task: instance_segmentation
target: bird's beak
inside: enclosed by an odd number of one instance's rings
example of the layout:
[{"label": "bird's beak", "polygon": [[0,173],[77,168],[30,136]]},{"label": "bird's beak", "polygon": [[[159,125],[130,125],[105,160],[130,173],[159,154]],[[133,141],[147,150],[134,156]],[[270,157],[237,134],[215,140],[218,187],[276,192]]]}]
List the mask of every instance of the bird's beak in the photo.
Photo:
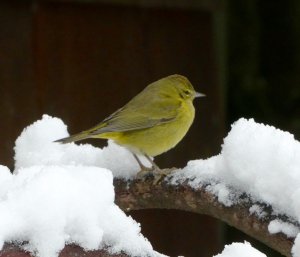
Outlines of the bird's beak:
[{"label": "bird's beak", "polygon": [[200,97],[204,97],[207,95],[197,92],[195,92],[195,98]]}]

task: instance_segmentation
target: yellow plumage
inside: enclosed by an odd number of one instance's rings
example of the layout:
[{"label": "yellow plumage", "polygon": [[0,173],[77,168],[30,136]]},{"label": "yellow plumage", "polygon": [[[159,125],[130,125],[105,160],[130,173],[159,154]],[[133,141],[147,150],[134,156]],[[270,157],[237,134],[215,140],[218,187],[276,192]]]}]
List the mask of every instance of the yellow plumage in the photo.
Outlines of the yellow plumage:
[{"label": "yellow plumage", "polygon": [[153,165],[155,165],[148,156],[153,157],[163,153],[174,147],[185,135],[193,122],[195,114],[193,103],[193,98],[204,95],[196,92],[187,78],[180,75],[171,75],[152,83],[125,105],[114,113],[92,128],[75,135],[57,141],[65,143],[82,140],[88,138],[95,138],[112,139],[118,144],[127,148],[134,154],[142,169],[145,168],[137,158],[136,154],[141,154],[146,156]]}]

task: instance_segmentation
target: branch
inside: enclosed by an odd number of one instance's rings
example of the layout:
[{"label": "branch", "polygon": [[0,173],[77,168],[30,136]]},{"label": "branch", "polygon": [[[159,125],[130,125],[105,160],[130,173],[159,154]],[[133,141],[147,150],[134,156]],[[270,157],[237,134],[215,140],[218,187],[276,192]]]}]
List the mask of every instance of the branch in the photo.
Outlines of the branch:
[{"label": "branch", "polygon": [[[84,257],[130,257],[127,255],[122,253],[120,254],[111,254],[104,250],[88,251],[86,251],[82,248],[78,246],[74,245],[66,245],[62,251],[60,252],[59,257],[79,257],[77,256]],[[26,252],[19,247],[18,245],[14,244],[5,244],[3,248],[0,253],[0,257],[31,257],[30,253]]]},{"label": "branch", "polygon": [[[268,225],[271,218],[275,217],[270,215],[262,220],[255,215],[249,214],[249,208],[253,203],[238,204],[230,207],[226,207],[217,201],[215,196],[201,188],[196,190],[187,185],[187,181],[179,185],[172,185],[164,181],[161,184],[153,185],[153,178],[147,178],[147,181],[135,180],[128,182],[118,179],[114,181],[116,196],[116,204],[125,211],[155,208],[164,209],[175,209],[203,214],[211,216],[223,221],[228,224],[264,243],[273,249],[285,256],[291,257],[291,249],[294,238],[287,238],[283,233],[271,234],[268,231]],[[266,207],[266,212],[270,211]]]},{"label": "branch", "polygon": [[[270,214],[262,220],[256,216],[249,213],[249,208],[253,203],[244,201],[240,204],[229,207],[226,207],[217,201],[215,196],[201,188],[196,190],[187,185],[187,181],[179,185],[172,185],[164,181],[160,184],[154,185],[153,178],[149,177],[146,181],[138,180],[126,181],[119,179],[114,180],[116,196],[115,202],[125,211],[157,208],[160,209],[175,209],[203,214],[215,217],[257,239],[285,256],[291,257],[291,248],[293,244],[293,238],[287,238],[283,233],[273,234],[268,233],[268,225],[270,220],[275,217]],[[106,250],[91,251],[85,252],[81,247],[73,245],[67,245],[59,255],[61,257],[71,257],[75,256],[92,257],[129,257],[125,254],[109,254]],[[0,253],[0,257],[29,257],[30,255],[22,250],[16,244],[6,244]],[[269,212],[268,207],[264,211]]]}]

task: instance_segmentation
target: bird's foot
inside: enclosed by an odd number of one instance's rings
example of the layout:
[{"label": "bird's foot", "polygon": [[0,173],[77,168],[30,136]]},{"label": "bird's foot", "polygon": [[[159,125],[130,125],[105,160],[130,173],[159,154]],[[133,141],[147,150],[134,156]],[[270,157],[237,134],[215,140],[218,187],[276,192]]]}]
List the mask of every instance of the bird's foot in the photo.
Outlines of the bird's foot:
[{"label": "bird's foot", "polygon": [[141,169],[137,174],[137,179],[143,180],[144,181],[148,178],[153,176],[154,177],[153,184],[156,185],[161,183],[165,177],[169,175],[176,170],[178,169],[176,168],[171,168],[161,169],[156,165],[151,167],[147,167],[143,165],[142,164]]},{"label": "bird's foot", "polygon": [[148,176],[153,175],[153,171],[154,171],[153,167],[149,168],[144,166],[137,174],[136,176],[138,180],[139,179],[145,180]]},{"label": "bird's foot", "polygon": [[168,168],[164,169],[156,169],[153,171],[154,175],[154,180],[153,184],[155,185],[160,184],[165,177],[169,175],[177,169],[178,168]]}]

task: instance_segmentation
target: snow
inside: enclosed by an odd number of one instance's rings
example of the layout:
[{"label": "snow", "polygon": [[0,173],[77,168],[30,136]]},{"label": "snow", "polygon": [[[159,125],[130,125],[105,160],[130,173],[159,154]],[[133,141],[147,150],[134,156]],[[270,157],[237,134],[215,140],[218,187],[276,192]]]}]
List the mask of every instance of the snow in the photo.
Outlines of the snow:
[{"label": "snow", "polygon": [[4,241],[29,241],[23,248],[42,257],[55,257],[66,243],[75,243],[87,250],[93,250],[108,246],[110,252],[118,252],[123,251],[133,256],[160,256],[152,250],[151,244],[140,234],[140,227],[135,221],[125,215],[114,203],[114,189],[112,183],[112,175],[110,171],[94,167],[64,166],[33,166],[29,168],[20,168],[18,175],[12,175],[7,169],[1,170],[1,177],[6,178],[1,180],[0,187],[6,186],[8,190],[2,190],[0,197],[0,246],[3,246]]},{"label": "snow", "polygon": [[[292,134],[280,130],[271,126],[257,123],[252,119],[247,120],[242,118],[233,124],[230,132],[224,140],[221,153],[206,160],[195,160],[188,162],[187,166],[172,176],[170,183],[176,184],[188,180],[189,185],[194,188],[205,187],[206,190],[214,194],[218,200],[226,206],[230,206],[234,204],[239,204],[240,197],[244,192],[250,197],[251,201],[264,203],[272,207],[274,215],[282,214],[290,217],[290,220],[300,224],[300,142],[296,140]],[[284,222],[272,221],[269,227],[271,233],[283,232],[288,236],[295,236],[298,232],[294,226],[288,222]],[[265,214],[255,204],[248,210],[262,219]]]},{"label": "snow", "polygon": [[[12,175],[8,168],[0,165],[0,248],[5,242],[14,241],[27,242],[23,247],[40,257],[56,257],[65,244],[74,243],[88,250],[105,248],[112,252],[124,252],[132,256],[163,256],[153,250],[151,244],[140,234],[140,226],[132,218],[125,215],[114,203],[113,176],[131,180],[139,170],[138,164],[128,150],[109,141],[107,146],[101,149],[87,144],[64,144],[52,142],[69,135],[65,124],[59,119],[44,115],[41,119],[24,129],[15,144],[15,169]],[[273,215],[281,214],[300,224],[300,144],[293,135],[270,126],[257,123],[253,120],[241,119],[232,125],[232,129],[224,140],[221,153],[206,160],[198,160],[190,161],[187,166],[168,178],[170,183],[176,184],[187,180],[191,187],[196,188],[202,187],[214,194],[219,201],[228,207],[239,203],[240,196],[246,192],[254,204],[249,209],[249,213],[263,219],[266,215],[259,203],[270,205],[273,209]],[[300,236],[298,228],[287,221],[273,219],[269,224],[269,233],[284,233],[291,238],[297,236],[292,251],[294,257],[300,257]],[[226,247],[218,257],[251,256],[260,257],[266,256],[253,248],[247,243],[236,243]]]},{"label": "snow", "polygon": [[252,214],[253,214],[260,218],[261,219],[265,218],[267,214],[264,210],[263,207],[260,206],[256,204],[253,204],[249,209],[249,213]]},{"label": "snow", "polygon": [[290,133],[282,131],[271,126],[255,123],[253,119],[248,120],[241,119],[232,125],[232,129],[224,140],[221,153],[207,160],[198,160],[190,161],[186,167],[177,173],[172,182],[185,180],[187,178],[194,180],[189,184],[194,187],[199,187],[206,184],[211,184],[209,190],[218,195],[219,200],[228,206],[235,203],[238,199],[239,193],[247,192],[254,200],[263,202],[272,205],[275,212],[284,213],[292,217],[300,218],[300,203],[298,200],[300,196],[300,144]]},{"label": "snow", "polygon": [[287,237],[294,238],[295,238],[300,231],[299,232],[299,228],[294,225],[287,222],[285,222],[279,219],[274,219],[276,220],[272,220],[269,224],[268,229],[271,234],[273,234],[281,232],[287,235]]},{"label": "snow", "polygon": [[250,243],[246,242],[243,243],[233,243],[230,245],[226,245],[225,248],[222,253],[214,256],[215,257],[265,257],[267,256],[251,246]]},{"label": "snow", "polygon": [[147,256],[152,257],[165,256],[154,251],[150,243],[140,232],[140,225],[129,216],[124,213],[114,202],[113,174],[108,168],[116,172],[124,171],[123,177],[130,177],[138,168],[130,154],[125,149],[110,142],[108,146],[103,149],[96,148],[89,145],[61,144],[52,141],[68,135],[66,127],[61,120],[44,115],[42,119],[27,127],[16,141],[15,150],[15,170],[13,175],[6,166],[0,166],[0,249],[4,243],[13,241],[23,242],[22,247],[39,257],[56,257],[66,244],[74,243],[82,247],[86,250],[106,249],[112,253],[124,252],[131,256]]},{"label": "snow", "polygon": [[292,256],[295,257],[300,257],[300,232],[296,237],[294,243],[294,244],[291,251],[292,252]]},{"label": "snow", "polygon": [[30,167],[34,165],[70,165],[95,166],[109,169],[115,177],[130,179],[139,171],[139,166],[131,153],[126,149],[108,140],[108,146],[101,149],[88,144],[80,144],[71,143],[67,144],[55,143],[52,141],[69,136],[66,125],[62,121],[61,119],[51,117],[44,114],[42,119],[25,128],[17,140],[15,146],[15,166],[17,170],[21,167]]}]

